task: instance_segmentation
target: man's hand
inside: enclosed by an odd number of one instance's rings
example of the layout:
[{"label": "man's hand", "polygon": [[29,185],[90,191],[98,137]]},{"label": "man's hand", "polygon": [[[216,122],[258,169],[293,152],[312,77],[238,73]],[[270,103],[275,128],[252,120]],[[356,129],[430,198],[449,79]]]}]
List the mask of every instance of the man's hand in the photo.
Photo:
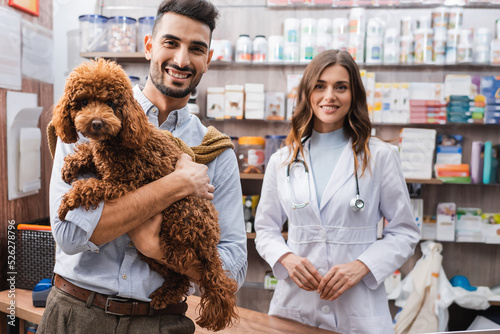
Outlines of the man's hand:
[{"label": "man's hand", "polygon": [[190,156],[184,153],[183,153],[176,163],[174,174],[183,179],[187,191],[190,195],[205,199],[212,200],[214,197],[213,193],[215,189],[213,185],[209,184],[210,180],[207,174],[208,167],[206,165],[193,162]]},{"label": "man's hand", "polygon": [[281,257],[278,261],[286,268],[292,280],[302,289],[309,291],[313,291],[317,289],[322,277],[310,261],[306,258],[301,257],[296,255],[292,253],[287,253]]},{"label": "man's hand", "polygon": [[[130,231],[127,233],[139,252],[148,257],[154,259],[160,263],[167,264],[165,260],[163,260],[163,254],[160,247],[160,231],[163,218],[163,214],[159,213]],[[198,263],[188,269],[186,273],[180,273],[187,275],[192,282],[197,282],[201,279],[200,264]]]},{"label": "man's hand", "polygon": [[365,275],[369,273],[369,269],[362,261],[357,260],[349,263],[333,266],[322,279],[317,289],[317,293],[321,293],[320,297],[321,299],[333,301],[349,289],[358,284]]}]

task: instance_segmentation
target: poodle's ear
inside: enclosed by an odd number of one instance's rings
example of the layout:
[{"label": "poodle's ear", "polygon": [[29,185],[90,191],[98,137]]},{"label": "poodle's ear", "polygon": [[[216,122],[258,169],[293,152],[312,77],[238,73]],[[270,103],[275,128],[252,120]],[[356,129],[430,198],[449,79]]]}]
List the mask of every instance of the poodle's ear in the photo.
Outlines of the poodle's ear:
[{"label": "poodle's ear", "polygon": [[75,127],[74,122],[71,117],[71,107],[67,95],[63,95],[54,110],[53,116],[52,123],[56,131],[57,136],[60,137],[63,142],[68,143],[75,143],[78,139],[78,135]]},{"label": "poodle's ear", "polygon": [[139,104],[131,94],[127,94],[125,98],[127,101],[122,108],[123,119],[122,122],[122,129],[120,134],[122,143],[122,145],[131,149],[136,149],[142,146],[148,138],[150,130],[149,122],[143,110]]}]

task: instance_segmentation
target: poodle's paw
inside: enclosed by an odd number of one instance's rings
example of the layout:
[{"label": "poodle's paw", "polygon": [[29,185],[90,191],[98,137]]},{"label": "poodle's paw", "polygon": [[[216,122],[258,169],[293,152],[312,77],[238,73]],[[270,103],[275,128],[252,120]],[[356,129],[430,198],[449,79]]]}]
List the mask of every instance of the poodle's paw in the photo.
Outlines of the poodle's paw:
[{"label": "poodle's paw", "polygon": [[62,204],[59,209],[58,212],[59,218],[62,222],[64,220],[66,216],[69,211],[69,210],[66,206]]},{"label": "poodle's paw", "polygon": [[159,293],[154,292],[150,297],[152,299],[150,303],[150,306],[154,309],[160,309],[164,308],[169,304],[165,298],[165,296],[163,296]]},{"label": "poodle's paw", "polygon": [[61,170],[62,176],[63,181],[69,184],[70,184],[77,179],[78,175],[76,169],[69,166],[67,165],[69,164],[65,164]]}]

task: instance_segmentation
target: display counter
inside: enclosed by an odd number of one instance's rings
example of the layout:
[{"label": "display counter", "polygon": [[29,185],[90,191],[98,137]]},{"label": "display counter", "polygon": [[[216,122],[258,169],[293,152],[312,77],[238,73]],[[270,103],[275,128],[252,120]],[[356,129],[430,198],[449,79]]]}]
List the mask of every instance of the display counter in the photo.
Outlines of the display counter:
[{"label": "display counter", "polygon": [[[329,334],[336,333],[329,331],[309,326],[289,320],[279,318],[258,312],[242,308],[238,308],[238,313],[241,319],[235,325],[217,333],[231,334],[252,333],[281,334],[301,334],[305,333],[312,334]],[[40,308],[32,306],[32,297],[31,290],[15,289],[15,316],[21,320],[19,325],[22,329],[24,326],[24,321],[39,323],[43,314],[44,308]],[[191,296],[187,299],[188,307],[186,316],[193,320],[198,317],[196,310],[200,300],[198,296]],[[10,314],[11,299],[9,296],[9,291],[2,291],[0,294],[0,312]],[[204,334],[205,333],[214,333],[196,326],[196,333]]]}]

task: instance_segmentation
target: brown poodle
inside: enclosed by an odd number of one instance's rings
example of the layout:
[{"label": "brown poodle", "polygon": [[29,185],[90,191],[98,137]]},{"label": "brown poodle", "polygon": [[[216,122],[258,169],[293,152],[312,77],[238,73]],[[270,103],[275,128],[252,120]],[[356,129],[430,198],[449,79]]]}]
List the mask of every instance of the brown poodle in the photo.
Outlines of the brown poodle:
[{"label": "brown poodle", "polygon": [[[182,153],[178,146],[162,131],[150,124],[143,110],[134,98],[130,82],[122,68],[115,63],[100,59],[78,66],[70,75],[66,84],[64,94],[55,108],[52,122],[59,137],[66,143],[75,143],[78,138],[77,130],[91,142],[77,145],[75,153],[66,157],[62,172],[62,179],[74,187],[63,197],[59,212],[60,219],[64,219],[68,211],[81,206],[90,209],[102,201],[112,201],[133,190],[173,172],[176,162]],[[221,330],[230,325],[238,318],[235,307],[237,283],[224,272],[217,248],[220,237],[217,212],[211,201],[189,196],[164,210],[160,238],[161,247],[168,265],[163,265],[152,259],[142,256],[152,269],[159,272],[165,279],[164,285],[151,294],[153,308],[159,309],[170,303],[178,303],[188,291],[191,283],[185,273],[190,266],[201,263],[202,278],[199,283],[201,291],[200,316],[197,320],[198,325],[213,331]],[[78,175],[91,171],[96,177],[77,181]]]}]

